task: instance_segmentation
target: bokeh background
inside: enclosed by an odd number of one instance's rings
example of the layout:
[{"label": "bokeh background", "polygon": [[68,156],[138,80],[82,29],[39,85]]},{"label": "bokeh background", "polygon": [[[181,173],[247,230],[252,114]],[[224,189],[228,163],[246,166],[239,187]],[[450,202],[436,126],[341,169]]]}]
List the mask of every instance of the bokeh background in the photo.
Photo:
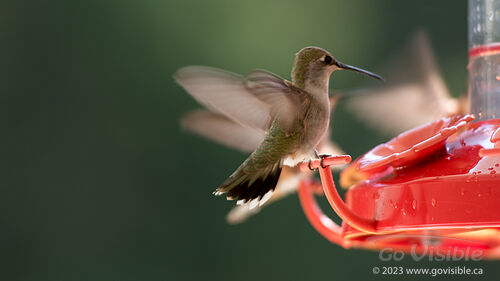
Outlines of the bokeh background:
[{"label": "bokeh background", "polygon": [[[372,266],[404,266],[441,267],[465,265],[461,262],[415,262],[407,257],[401,262],[381,262],[376,252],[345,250],[331,244],[314,231],[303,215],[296,196],[292,196],[268,208],[242,225],[229,227],[223,218],[233,203],[212,196],[211,192],[247,156],[181,131],[178,120],[184,112],[200,107],[171,78],[178,67],[195,64],[210,65],[245,74],[255,68],[266,68],[288,79],[295,52],[305,46],[316,45],[328,49],[341,61],[375,71],[421,27],[428,31],[443,75],[451,91],[456,95],[466,90],[466,1],[333,0],[283,1],[256,0],[250,1],[176,1],[0,1],[0,280],[367,280],[373,277]],[[340,105],[332,123],[334,139],[350,154],[357,157],[388,137],[366,127]],[[331,88],[341,90],[370,86],[374,82],[353,73],[334,74]],[[485,269],[482,279],[495,278],[500,272],[497,262],[488,261],[465,264]],[[404,279],[426,278],[413,276],[399,276]],[[455,279],[470,278],[466,276],[451,276]],[[398,276],[376,276],[380,279]]]}]

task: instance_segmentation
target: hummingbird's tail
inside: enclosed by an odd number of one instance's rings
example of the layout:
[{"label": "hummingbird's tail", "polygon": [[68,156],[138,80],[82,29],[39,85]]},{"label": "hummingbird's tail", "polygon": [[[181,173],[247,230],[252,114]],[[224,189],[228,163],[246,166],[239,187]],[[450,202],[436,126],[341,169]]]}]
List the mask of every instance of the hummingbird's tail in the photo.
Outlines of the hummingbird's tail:
[{"label": "hummingbird's tail", "polygon": [[276,162],[263,167],[255,168],[252,157],[249,157],[225,182],[214,191],[214,195],[221,195],[227,192],[227,200],[238,200],[238,204],[246,203],[251,201],[251,208],[265,203],[271,196],[279,180],[282,168],[281,165],[281,161]]}]

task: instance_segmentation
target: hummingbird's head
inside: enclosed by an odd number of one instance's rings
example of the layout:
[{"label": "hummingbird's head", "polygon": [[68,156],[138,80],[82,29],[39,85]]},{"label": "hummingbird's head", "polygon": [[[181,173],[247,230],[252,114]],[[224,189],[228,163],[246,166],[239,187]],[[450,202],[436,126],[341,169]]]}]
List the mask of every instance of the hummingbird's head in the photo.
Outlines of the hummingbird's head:
[{"label": "hummingbird's head", "polygon": [[343,69],[355,71],[372,77],[376,79],[383,80],[383,78],[373,73],[351,66],[342,63],[338,61],[327,51],[318,47],[305,47],[297,53],[295,59],[291,74],[292,76],[292,80],[298,87],[305,87],[310,84],[310,86],[322,88],[328,88],[329,77],[334,71]]}]

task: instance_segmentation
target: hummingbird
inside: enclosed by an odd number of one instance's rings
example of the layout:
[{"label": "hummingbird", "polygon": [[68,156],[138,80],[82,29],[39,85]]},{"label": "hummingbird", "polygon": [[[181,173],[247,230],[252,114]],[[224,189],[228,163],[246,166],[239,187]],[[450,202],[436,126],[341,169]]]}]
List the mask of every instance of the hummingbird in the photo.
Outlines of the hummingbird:
[{"label": "hummingbird", "polygon": [[302,162],[321,157],[315,148],[328,130],[330,118],[329,91],[329,78],[335,70],[349,70],[361,73],[379,80],[384,80],[381,76],[365,70],[339,62],[327,51],[318,47],[305,47],[296,54],[291,73],[292,82],[264,70],[255,70],[244,76],[215,68],[202,66],[189,66],[179,69],[174,75],[175,80],[196,100],[213,112],[219,112],[244,125],[262,129],[266,132],[264,139],[260,144],[240,166],[214,191],[215,196],[225,194],[228,200],[237,200],[237,204],[249,203],[251,207],[262,205],[271,197],[280,177],[283,166],[293,167]]}]

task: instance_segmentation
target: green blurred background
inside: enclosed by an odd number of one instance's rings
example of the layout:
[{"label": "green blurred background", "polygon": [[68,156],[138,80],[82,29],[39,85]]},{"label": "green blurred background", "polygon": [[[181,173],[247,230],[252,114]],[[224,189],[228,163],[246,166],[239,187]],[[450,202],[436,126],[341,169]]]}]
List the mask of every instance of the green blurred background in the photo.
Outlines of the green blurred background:
[{"label": "green blurred background", "polygon": [[[303,215],[296,196],[292,196],[268,208],[242,225],[229,227],[223,219],[233,203],[212,196],[211,192],[247,156],[181,131],[178,120],[185,111],[201,107],[173,82],[172,75],[179,67],[195,64],[210,65],[245,74],[255,68],[265,68],[288,78],[295,53],[304,46],[315,45],[328,49],[341,61],[375,71],[421,27],[429,32],[442,73],[452,92],[457,95],[465,90],[467,57],[466,40],[466,1],[387,1],[357,0],[261,1],[5,1],[0,2],[0,273],[0,280],[349,280],[373,278],[371,267],[393,265],[440,267],[464,265],[460,263],[415,262],[407,258],[401,262],[381,262],[376,252],[343,249],[331,244],[314,231]],[[350,155],[357,156],[389,137],[362,126],[341,104],[332,124],[334,138]],[[364,77],[350,73],[337,73],[331,84],[332,89],[350,89],[374,84]],[[495,261],[466,264],[484,267],[484,278],[494,278],[500,271]],[[451,276],[458,280],[468,276]],[[419,277],[403,276],[406,280]]]}]

